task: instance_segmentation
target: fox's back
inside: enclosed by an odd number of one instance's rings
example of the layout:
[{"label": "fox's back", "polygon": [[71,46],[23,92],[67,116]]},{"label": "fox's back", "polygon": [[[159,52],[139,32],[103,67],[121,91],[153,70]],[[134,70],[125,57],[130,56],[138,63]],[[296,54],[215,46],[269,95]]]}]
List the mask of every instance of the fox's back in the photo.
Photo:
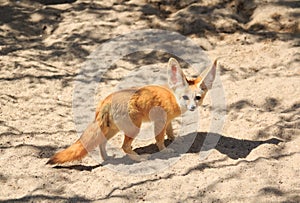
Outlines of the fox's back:
[{"label": "fox's back", "polygon": [[122,90],[115,92],[111,94],[98,104],[97,110],[96,117],[100,116],[101,117],[106,114],[109,118],[110,122],[116,119],[120,119],[120,117],[124,117],[124,119],[128,119],[128,115],[132,121],[138,120],[139,121],[148,121],[150,112],[153,107],[158,107],[162,109],[166,114],[168,120],[172,119],[180,115],[181,112],[175,96],[168,88],[154,85],[150,85],[139,88],[134,88]]},{"label": "fox's back", "polygon": [[157,107],[165,112],[168,120],[172,119],[180,115],[181,113],[180,108],[177,102],[175,95],[172,93],[170,89],[160,86],[152,85],[148,85],[150,86],[145,86],[139,89],[133,94],[129,103],[129,114],[132,115],[138,114],[142,114],[143,118],[143,120],[148,120],[150,111],[155,107]]}]

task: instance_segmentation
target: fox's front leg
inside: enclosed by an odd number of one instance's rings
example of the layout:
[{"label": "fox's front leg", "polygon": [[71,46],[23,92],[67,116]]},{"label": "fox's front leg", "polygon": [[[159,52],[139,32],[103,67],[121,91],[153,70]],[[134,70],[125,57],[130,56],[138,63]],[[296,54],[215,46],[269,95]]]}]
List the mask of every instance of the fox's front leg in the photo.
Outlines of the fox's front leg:
[{"label": "fox's front leg", "polygon": [[168,139],[172,141],[173,142],[175,140],[179,142],[183,142],[184,140],[183,138],[179,136],[175,137],[172,124],[171,122],[167,125],[166,132]]},{"label": "fox's front leg", "polygon": [[174,135],[172,123],[171,122],[167,125],[166,132],[167,136],[169,140],[174,141],[175,140],[175,136]]},{"label": "fox's front leg", "polygon": [[[160,151],[168,153],[170,153],[174,152],[174,150],[170,148],[166,148],[166,147],[164,143],[164,139],[168,126],[168,125],[164,127],[162,131],[161,129],[161,132],[158,133],[155,138],[156,140],[156,144],[159,150]],[[155,129],[157,125],[160,125],[155,123],[155,127],[154,127]]]}]

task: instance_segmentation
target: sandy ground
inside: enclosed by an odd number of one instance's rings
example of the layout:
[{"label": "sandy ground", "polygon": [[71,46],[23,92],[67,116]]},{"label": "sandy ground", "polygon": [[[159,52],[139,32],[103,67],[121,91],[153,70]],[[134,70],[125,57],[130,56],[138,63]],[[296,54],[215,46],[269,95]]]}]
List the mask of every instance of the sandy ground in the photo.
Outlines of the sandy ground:
[{"label": "sandy ground", "polygon": [[[50,1],[46,0],[26,1],[1,1],[0,8],[0,183],[0,202],[88,202],[92,201],[115,202],[300,202],[300,88],[300,55],[299,48],[300,26],[299,22],[300,4],[297,0],[281,1],[272,0],[254,1],[196,1],[192,0],[179,2],[154,0],[106,1]],[[148,28],[154,28],[175,31],[191,39],[204,50],[211,60],[220,57],[218,73],[224,87],[226,102],[226,119],[222,130],[218,135],[220,139],[216,147],[209,151],[207,159],[199,160],[199,152],[204,139],[210,128],[210,105],[212,98],[208,96],[199,112],[201,119],[200,130],[190,149],[176,156],[177,160],[160,171],[145,175],[126,174],[117,169],[124,165],[135,168],[148,162],[136,163],[126,162],[125,158],[118,158],[118,162],[100,163],[89,156],[80,162],[54,168],[45,164],[50,156],[74,142],[78,138],[77,127],[72,109],[75,79],[88,56],[100,45],[108,40],[131,31]],[[123,77],[141,66],[160,63],[166,64],[169,56],[163,53],[151,52],[141,52],[125,57],[110,68],[99,83],[98,94],[102,97],[113,91]],[[148,144],[134,143],[134,147],[143,152],[155,152],[154,139]],[[118,135],[112,142],[117,149],[121,147],[122,135]],[[184,142],[189,135],[182,135]],[[165,157],[164,161],[175,157]]]}]

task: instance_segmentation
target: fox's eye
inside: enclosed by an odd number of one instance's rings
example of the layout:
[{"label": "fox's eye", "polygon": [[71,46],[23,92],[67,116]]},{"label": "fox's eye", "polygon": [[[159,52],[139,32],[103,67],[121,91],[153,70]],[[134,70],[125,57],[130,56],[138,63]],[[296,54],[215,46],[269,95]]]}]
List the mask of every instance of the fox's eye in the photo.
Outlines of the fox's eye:
[{"label": "fox's eye", "polygon": [[200,95],[196,95],[195,98],[197,100],[201,100],[201,96]]},{"label": "fox's eye", "polygon": [[183,95],[182,98],[185,100],[189,100],[189,97],[187,95]]}]

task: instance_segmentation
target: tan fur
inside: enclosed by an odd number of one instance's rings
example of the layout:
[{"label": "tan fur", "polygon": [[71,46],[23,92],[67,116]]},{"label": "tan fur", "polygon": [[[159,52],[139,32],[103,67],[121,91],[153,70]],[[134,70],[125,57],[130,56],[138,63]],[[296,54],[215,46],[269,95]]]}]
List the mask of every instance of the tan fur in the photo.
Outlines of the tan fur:
[{"label": "tan fur", "polygon": [[[105,161],[108,157],[105,148],[106,142],[121,130],[125,132],[125,136],[122,148],[133,160],[139,161],[144,159],[145,157],[139,155],[132,150],[132,143],[135,137],[138,135],[142,122],[150,121],[154,122],[156,144],[160,151],[168,151],[164,144],[164,138],[166,133],[172,141],[174,138],[171,121],[183,113],[173,90],[161,86],[151,85],[139,88],[135,88],[118,91],[109,95],[102,101],[98,105],[96,109],[96,114],[94,122],[87,127],[83,134],[73,145],[51,157],[47,164],[59,164],[82,159],[89,152],[99,146],[101,155]],[[189,91],[194,91],[201,86],[198,84],[202,81],[201,77],[196,78],[198,79],[186,81],[187,87],[184,87]],[[197,101],[197,105],[201,104],[205,95],[208,90],[206,88],[202,93],[201,101]],[[172,66],[179,66],[178,62],[174,59],[170,59]],[[153,113],[157,117],[152,118],[150,112],[154,110],[159,110]],[[181,73],[184,80],[187,80],[179,67]],[[176,77],[174,81],[178,81]],[[172,78],[179,75],[179,73]]]},{"label": "tan fur", "polygon": [[60,152],[55,154],[47,163],[48,164],[59,164],[76,160],[80,160],[87,155],[88,152],[87,151],[79,140],[78,139],[75,143],[66,149]]}]

